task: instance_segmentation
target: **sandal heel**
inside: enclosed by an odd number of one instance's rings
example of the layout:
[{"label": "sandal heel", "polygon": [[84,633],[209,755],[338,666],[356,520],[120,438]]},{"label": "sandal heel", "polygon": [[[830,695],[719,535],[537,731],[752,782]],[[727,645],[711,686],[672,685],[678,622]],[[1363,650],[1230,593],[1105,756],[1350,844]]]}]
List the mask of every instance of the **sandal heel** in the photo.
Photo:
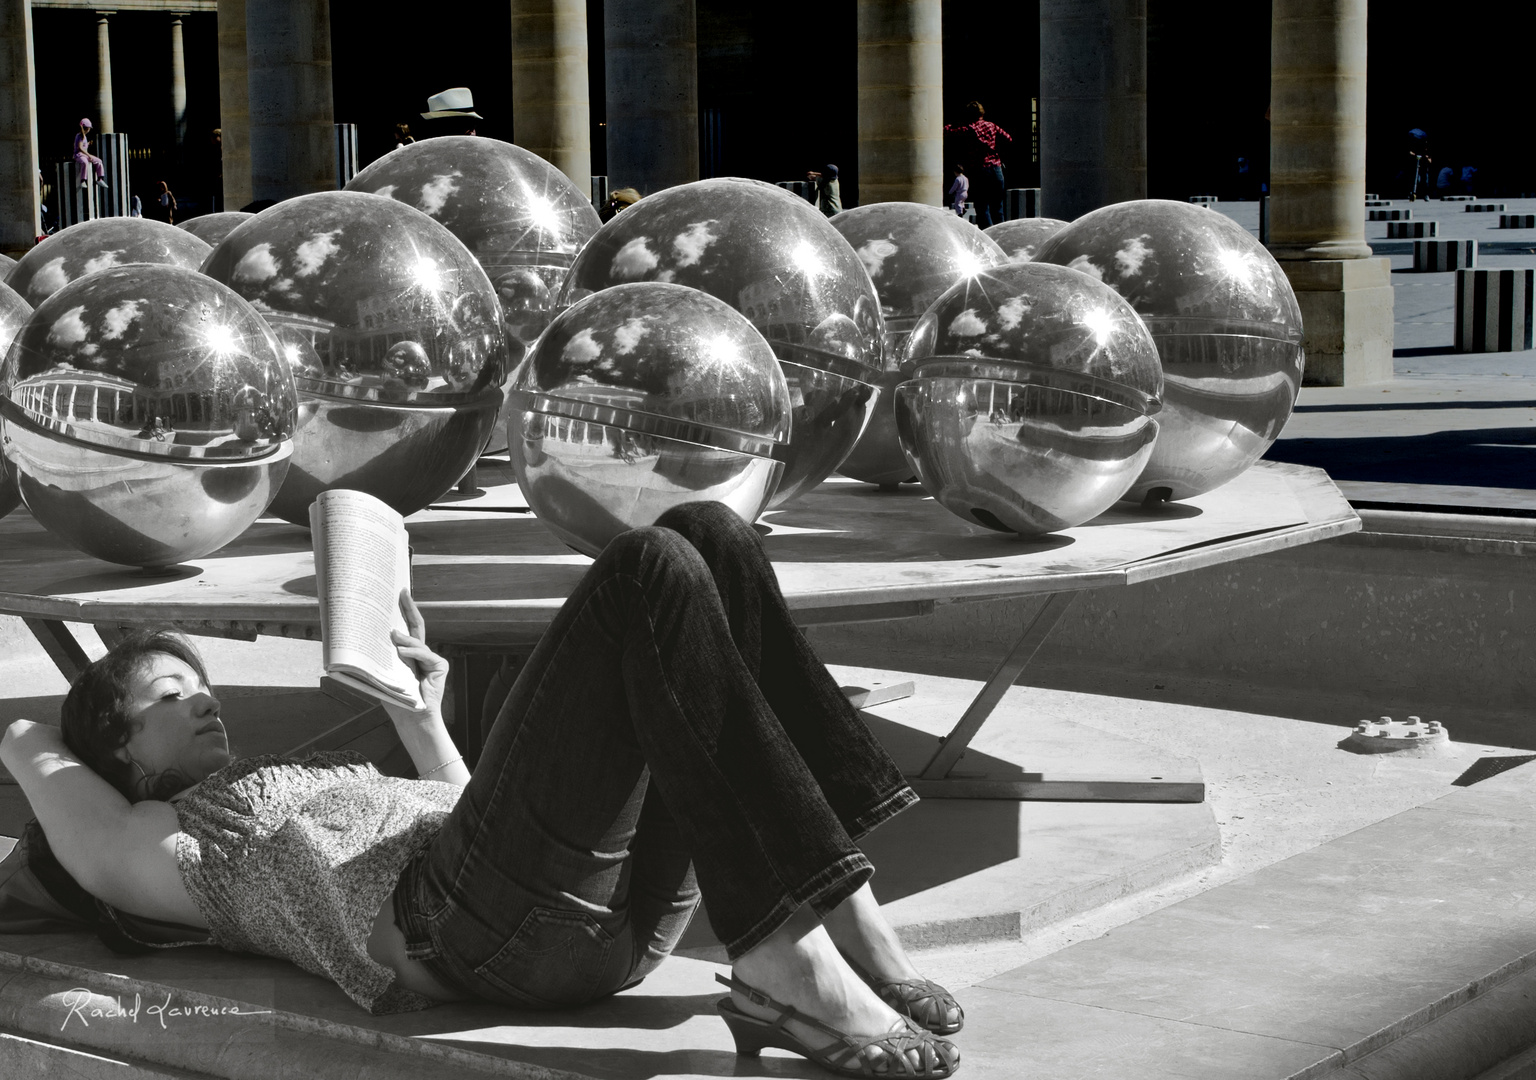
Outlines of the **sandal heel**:
[{"label": "sandal heel", "polygon": [[758,1057],[763,1049],[773,1045],[771,1029],[735,1010],[728,997],[721,1000],[717,1005],[717,1009],[732,1036],[738,1056]]}]

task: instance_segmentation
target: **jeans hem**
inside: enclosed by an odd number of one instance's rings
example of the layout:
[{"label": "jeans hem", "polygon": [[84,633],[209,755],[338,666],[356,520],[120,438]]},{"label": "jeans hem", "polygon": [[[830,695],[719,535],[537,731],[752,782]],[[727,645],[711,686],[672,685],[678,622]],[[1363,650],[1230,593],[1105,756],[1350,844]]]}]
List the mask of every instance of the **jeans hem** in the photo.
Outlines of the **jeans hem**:
[{"label": "jeans hem", "polygon": [[919,797],[910,785],[904,784],[882,799],[869,809],[862,812],[854,817],[848,830],[851,838],[856,842],[882,824],[919,801]]},{"label": "jeans hem", "polygon": [[833,908],[873,875],[873,866],[862,852],[857,852],[841,858],[806,881],[803,885],[781,898],[767,914],[743,934],[725,943],[727,954],[732,961],[759,944],[781,926],[801,907],[808,903],[820,911],[817,901],[836,893],[837,900],[829,906]]}]

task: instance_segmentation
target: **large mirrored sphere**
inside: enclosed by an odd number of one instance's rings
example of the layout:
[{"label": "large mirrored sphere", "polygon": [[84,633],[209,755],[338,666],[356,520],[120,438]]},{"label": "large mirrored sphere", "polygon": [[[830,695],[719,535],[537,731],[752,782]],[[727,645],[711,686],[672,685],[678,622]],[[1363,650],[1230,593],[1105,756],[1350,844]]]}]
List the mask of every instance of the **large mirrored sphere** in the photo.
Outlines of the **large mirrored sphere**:
[{"label": "large mirrored sphere", "polygon": [[1069,222],[1050,218],[1024,218],[1005,221],[983,230],[984,234],[994,241],[1004,250],[1007,260],[1011,262],[1031,261],[1043,242],[1065,227]]},{"label": "large mirrored sphere", "polygon": [[213,552],[235,538],[263,512],[281,483],[290,460],[297,405],[292,376],[275,334],[253,307],[228,288],[192,270],[167,266],[130,266],[110,269],[75,280],[39,305],[17,335],[0,372],[0,445],[26,505],[39,522],[69,545],[110,562],[149,567],[167,566]]},{"label": "large mirrored sphere", "polygon": [[910,376],[910,366],[905,363],[906,342],[916,321],[939,296],[956,283],[1005,261],[1002,249],[974,226],[946,208],[909,202],[890,202],[866,205],[837,214],[830,221],[856,251],[874,282],[885,323],[885,369],[880,384],[882,392],[863,435],[838,471],[849,477],[884,486],[895,485],[912,476],[895,431],[894,388]]},{"label": "large mirrored sphere", "polygon": [[961,518],[998,530],[1033,535],[1072,527],[1093,518],[1123,497],[1145,466],[1157,436],[1162,383],[1156,347],[1142,319],[1113,290],[1083,273],[1032,261],[1005,265],[952,288],[935,302],[915,327],[908,347],[915,378],[897,388],[896,422],[900,441],[919,480],[934,498]]},{"label": "large mirrored sphere", "polygon": [[17,262],[14,258],[6,255],[0,254],[0,282],[3,282]]},{"label": "large mirrored sphere", "polygon": [[750,523],[766,508],[784,469],[776,458],[790,439],[791,394],[773,351],[749,321],[723,301],[692,288],[655,282],[623,284],[585,298],[555,318],[514,375],[508,437],[511,460],[522,492],[537,516],[568,545],[594,555],[624,529],[651,524],[675,504],[704,500],[722,501]]},{"label": "large mirrored sphere", "polygon": [[[512,143],[474,136],[449,136],[408,143],[369,165],[348,183],[346,190],[386,195],[421,210],[445,226],[467,246],[490,277],[504,311],[511,368],[515,366],[552,317],[554,302],[576,255],[602,224],[587,195],[551,163]],[[487,449],[500,450],[505,428],[499,424]]]},{"label": "large mirrored sphere", "polygon": [[175,226],[192,234],[211,246],[216,246],[235,228],[254,217],[253,213],[238,211],[230,211],[199,215]]},{"label": "large mirrored sphere", "polygon": [[326,192],[284,200],[236,228],[209,256],[203,271],[235,289],[265,315],[284,346],[302,400],[293,463],[271,510],[288,521],[307,526],[309,505],[322,490],[343,486],[371,493],[404,514],[416,512],[447,491],[474,462],[489,433],[502,400],[506,350],[499,308],[490,280],[466,247],[442,225],[400,201],[358,192]]},{"label": "large mirrored sphere", "polygon": [[106,217],[80,222],[50,236],[28,251],[6,277],[6,283],[35,307],[70,282],[84,276],[114,266],[136,264],[172,265],[197,270],[210,252],[210,246],[191,233],[168,224],[144,218]]},{"label": "large mirrored sphere", "polygon": [[777,507],[818,484],[837,468],[855,445],[877,397],[882,360],[882,321],[873,284],[855,252],[812,204],[774,185],[737,178],[719,178],[673,187],[642,199],[605,224],[577,257],[562,293],[562,306],[624,282],[652,280],[691,286],[714,295],[745,315],[768,341],[782,365],[793,403],[792,433],[782,480],[771,504]]},{"label": "large mirrored sphere", "polygon": [[[15,291],[0,283],[0,360],[4,357],[21,326],[27,321],[33,310]],[[4,517],[20,503],[20,494],[16,484],[10,477],[4,461],[4,455],[0,452],[0,517]]]},{"label": "large mirrored sphere", "polygon": [[1303,373],[1302,322],[1295,294],[1277,262],[1247,230],[1220,213],[1187,203],[1149,200],[1110,205],[1082,216],[1043,244],[1035,259],[1077,268],[1098,277],[1124,296],[1146,321],[1159,347],[1167,388],[1159,440],[1146,470],[1129,494],[1134,498],[1186,498],[1211,490],[1243,472],[1268,450],[1292,413]]}]

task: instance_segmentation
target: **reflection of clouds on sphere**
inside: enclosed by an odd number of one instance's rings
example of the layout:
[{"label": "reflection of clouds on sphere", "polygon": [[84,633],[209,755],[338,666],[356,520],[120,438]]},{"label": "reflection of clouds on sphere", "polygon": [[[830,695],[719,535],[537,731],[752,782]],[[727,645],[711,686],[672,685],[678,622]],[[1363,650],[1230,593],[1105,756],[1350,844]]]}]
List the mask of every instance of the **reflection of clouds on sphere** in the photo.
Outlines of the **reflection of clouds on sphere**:
[{"label": "reflection of clouds on sphere", "polygon": [[490,280],[465,246],[441,225],[399,201],[355,192],[326,192],[284,200],[234,229],[208,258],[203,272],[227,283],[262,311],[278,336],[295,376],[302,403],[293,463],[272,511],[294,523],[307,525],[309,505],[320,491],[339,486],[367,491],[406,515],[422,508],[449,489],[473,463],[493,423],[505,377],[506,348],[499,309]]},{"label": "reflection of clouds on sphere", "polygon": [[205,555],[232,541],[264,511],[288,470],[297,410],[295,387],[278,341],[264,319],[232,290],[192,270],[170,266],[130,266],[105,270],[70,283],[40,305],[20,331],[0,373],[5,456],[27,506],[38,521],[68,544],[104,560],[132,565],[164,566]]},{"label": "reflection of clouds on sphere", "polygon": [[907,339],[914,324],[932,302],[953,285],[1004,261],[1002,250],[979,230],[946,208],[909,202],[875,203],[844,211],[830,220],[860,256],[875,286],[885,323],[885,372],[881,382],[882,395],[862,436],[839,470],[843,475],[879,485],[895,485],[913,476],[902,450],[895,431],[894,389],[911,374],[905,359]]},{"label": "reflection of clouds on sphere", "polygon": [[108,217],[80,222],[44,239],[25,254],[7,276],[5,281],[34,307],[68,283],[86,275],[115,266],[135,264],[161,264],[197,270],[210,251],[210,246],[193,234],[168,224],[144,218]]},{"label": "reflection of clouds on sphere", "polygon": [[[0,283],[0,361],[4,357],[17,333],[32,313],[32,307],[12,289]],[[3,455],[0,455],[0,517],[4,517],[20,503],[20,494],[15,482],[11,480],[5,466]]]},{"label": "reflection of clouds on sphere", "polygon": [[1042,243],[1066,226],[1069,222],[1048,218],[1024,218],[1005,221],[983,230],[985,235],[996,242],[1004,251],[1008,261],[1029,261],[1033,259]]},{"label": "reflection of clouds on sphere", "polygon": [[[348,183],[346,190],[385,195],[427,213],[461,240],[485,269],[502,303],[512,367],[552,318],[554,299],[577,253],[602,224],[588,196],[550,162],[512,143],[473,136],[452,136],[423,140],[404,145],[369,165]],[[491,448],[500,448],[500,429],[492,437]]]},{"label": "reflection of clouds on sphere", "polygon": [[743,314],[768,341],[784,370],[794,408],[790,445],[784,453],[785,471],[772,505],[779,506],[821,482],[849,453],[863,428],[874,399],[882,361],[882,323],[875,291],[856,253],[811,203],[769,183],[722,177],[678,186],[644,197],[605,224],[577,257],[559,300],[563,307],[609,287],[631,282],[656,281],[691,286],[719,298]]},{"label": "reflection of clouds on sphere", "polygon": [[1160,437],[1145,471],[1129,494],[1136,499],[1152,494],[1177,499],[1195,496],[1227,482],[1251,466],[1273,443],[1291,414],[1301,383],[1303,362],[1301,314],[1293,290],[1277,262],[1247,230],[1220,213],[1182,202],[1147,200],[1110,205],[1083,216],[1042,244],[1036,259],[1086,271],[1117,290],[1141,313],[1158,345],[1167,385]]},{"label": "reflection of clouds on sphere", "polygon": [[1032,535],[1073,527],[1098,515],[1123,496],[1145,466],[1157,435],[1162,381],[1156,348],[1141,318],[1114,290],[1074,270],[1034,262],[1003,265],[953,287],[934,303],[914,328],[907,351],[915,376],[897,389],[896,421],[902,447],[924,488],[940,503],[965,520],[994,529]]},{"label": "reflection of clouds on sphere", "polygon": [[255,216],[251,213],[240,211],[230,211],[201,215],[178,224],[176,227],[192,234],[211,246],[216,246],[236,227]]},{"label": "reflection of clouds on sphere", "polygon": [[649,281],[618,286],[588,297],[557,316],[513,376],[508,442],[520,490],[538,517],[567,544],[594,555],[624,529],[651,524],[672,505],[701,500],[722,501],[748,522],[760,515],[774,491],[783,467],[772,455],[790,434],[790,393],[772,350],[750,323],[727,304],[696,289]]}]

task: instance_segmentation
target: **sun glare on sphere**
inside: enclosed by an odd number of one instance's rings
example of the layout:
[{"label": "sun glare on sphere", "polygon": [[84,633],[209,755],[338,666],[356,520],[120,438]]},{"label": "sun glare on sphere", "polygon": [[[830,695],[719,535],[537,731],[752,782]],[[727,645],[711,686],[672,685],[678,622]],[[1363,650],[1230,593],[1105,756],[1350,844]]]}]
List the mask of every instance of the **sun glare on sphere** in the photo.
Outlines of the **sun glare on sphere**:
[{"label": "sun glare on sphere", "polygon": [[205,332],[205,341],[211,350],[219,354],[224,354],[234,351],[238,344],[238,339],[233,329],[226,325],[216,324],[207,328]]},{"label": "sun glare on sphere", "polygon": [[1228,249],[1222,249],[1217,255],[1219,263],[1228,276],[1238,280],[1245,284],[1249,283],[1253,268],[1247,256],[1239,251]]},{"label": "sun glare on sphere", "polygon": [[412,269],[412,276],[416,283],[423,289],[429,291],[438,291],[442,289],[441,274],[435,262],[428,258],[420,257]]},{"label": "sun glare on sphere", "polygon": [[717,335],[702,342],[704,356],[716,370],[722,371],[736,365],[740,360],[740,354],[734,342],[727,335]]},{"label": "sun glare on sphere", "polygon": [[530,193],[527,196],[527,205],[529,216],[536,227],[545,232],[558,232],[561,223],[560,215],[553,202],[543,196]]},{"label": "sun glare on sphere", "polygon": [[1097,345],[1103,347],[1108,344],[1114,328],[1114,323],[1111,315],[1105,308],[1093,308],[1084,313],[1081,320],[1081,324],[1094,334]]},{"label": "sun glare on sphere", "polygon": [[980,260],[973,254],[969,252],[961,252],[955,260],[955,268],[960,275],[967,278],[973,278],[979,275],[985,268]]},{"label": "sun glare on sphere", "polygon": [[792,252],[792,259],[795,266],[804,274],[811,277],[817,276],[826,272],[826,267],[818,254],[809,242],[802,241]]}]

